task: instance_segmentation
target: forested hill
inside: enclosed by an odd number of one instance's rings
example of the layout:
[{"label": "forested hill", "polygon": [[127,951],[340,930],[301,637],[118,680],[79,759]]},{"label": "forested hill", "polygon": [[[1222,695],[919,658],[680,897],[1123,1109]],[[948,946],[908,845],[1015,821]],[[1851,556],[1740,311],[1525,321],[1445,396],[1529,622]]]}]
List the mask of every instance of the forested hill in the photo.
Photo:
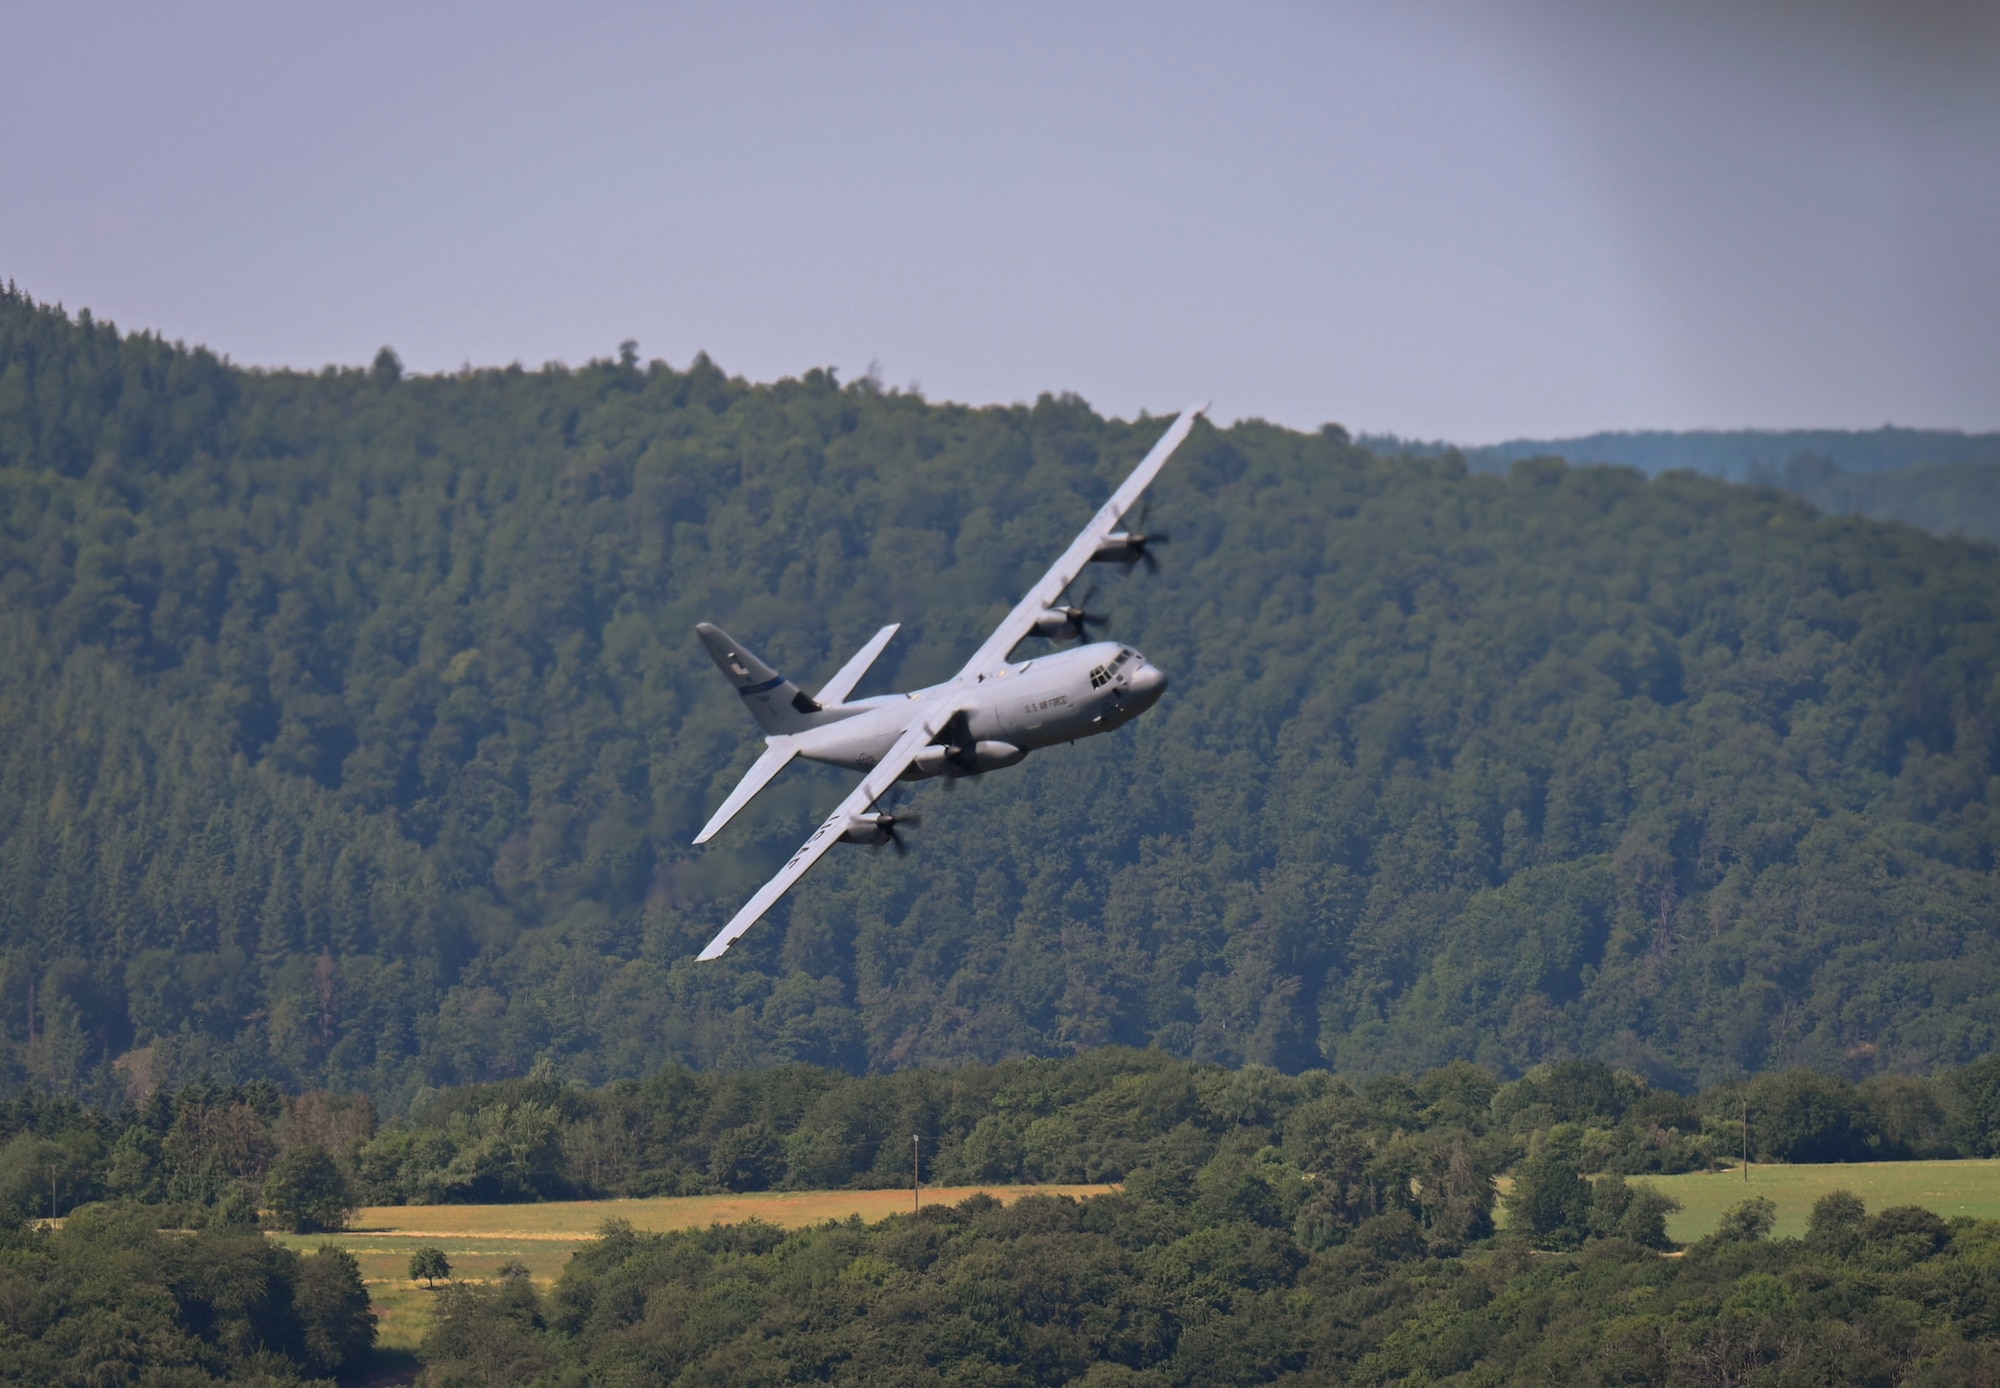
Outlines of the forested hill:
[{"label": "forested hill", "polygon": [[1961,1063],[1990,1049],[2000,1022],[2000,559],[1991,548],[1813,511],[1771,490],[1529,460],[1502,477],[1256,424],[1199,430],[1156,488],[1152,523],[1173,533],[1158,575],[1106,576],[1098,606],[1175,681],[1164,703],[1130,728],[956,787],[923,786],[913,853],[838,852],[721,963],[690,956],[850,779],[822,767],[793,771],[705,850],[687,841],[754,755],[753,728],[689,631],[717,620],[810,687],[886,620],[907,624],[865,693],[950,672],[1164,427],[1104,419],[1069,397],[992,410],[944,406],[817,372],[767,386],[636,359],[406,379],[386,352],[371,370],[260,374],[9,295],[0,301],[0,1049],[3,1080],[102,1095],[126,1080],[243,1079],[370,1090],[393,1109],[422,1087],[526,1073],[541,1059],[574,1080],[801,1059],[860,1070],[1145,1043],[1202,1059],[1413,1073],[1458,1056],[1507,1072],[1577,1054],[1681,1084],[1798,1062],[1851,1073]]},{"label": "forested hill", "polygon": [[[1800,456],[1824,459],[1850,474],[1887,473],[1920,466],[2000,465],[2000,434],[1886,426],[1869,430],[1812,429],[1766,430],[1609,431],[1563,439],[1517,439],[1490,445],[1461,446],[1456,449],[1474,471],[1506,472],[1513,463],[1529,457],[1560,456],[1574,463],[1606,463],[1637,468],[1650,476],[1667,471],[1692,471],[1739,481],[1755,481]],[[1380,452],[1443,453],[1453,445],[1407,441],[1387,435],[1362,439]]]},{"label": "forested hill", "polygon": [[1606,464],[1634,467],[1648,474],[1682,470],[1785,489],[1831,514],[1855,513],[1909,523],[1942,534],[1959,534],[2000,544],[2000,434],[1884,427],[1872,430],[1717,430],[1608,432],[1567,439],[1524,439],[1460,449],[1444,443],[1406,441],[1389,435],[1361,440],[1378,452],[1462,457],[1470,470],[1506,473],[1518,460],[1556,455],[1573,464]]}]

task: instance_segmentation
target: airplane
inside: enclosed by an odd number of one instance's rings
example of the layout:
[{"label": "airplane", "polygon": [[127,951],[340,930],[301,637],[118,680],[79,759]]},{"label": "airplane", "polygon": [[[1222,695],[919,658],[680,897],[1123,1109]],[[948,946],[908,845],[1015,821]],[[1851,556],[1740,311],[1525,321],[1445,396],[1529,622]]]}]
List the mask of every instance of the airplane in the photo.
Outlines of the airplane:
[{"label": "airplane", "polygon": [[[896,826],[914,824],[914,817],[875,807],[897,781],[972,776],[1016,764],[1036,749],[1110,731],[1150,709],[1167,688],[1167,676],[1136,650],[1119,643],[1087,640],[1092,614],[1065,597],[1090,562],[1154,567],[1150,546],[1166,538],[1139,525],[1121,528],[1125,517],[1208,407],[1203,403],[1184,410],[1045,575],[1011,611],[953,679],[921,690],[850,701],[848,697],[900,627],[885,625],[812,697],[715,625],[698,623],[695,633],[766,734],[766,749],[692,842],[707,843],[797,756],[865,772],[864,778],[696,957],[718,959],[836,843],[903,846]],[[1028,636],[1082,638],[1085,645],[1015,663],[1008,658]]]}]

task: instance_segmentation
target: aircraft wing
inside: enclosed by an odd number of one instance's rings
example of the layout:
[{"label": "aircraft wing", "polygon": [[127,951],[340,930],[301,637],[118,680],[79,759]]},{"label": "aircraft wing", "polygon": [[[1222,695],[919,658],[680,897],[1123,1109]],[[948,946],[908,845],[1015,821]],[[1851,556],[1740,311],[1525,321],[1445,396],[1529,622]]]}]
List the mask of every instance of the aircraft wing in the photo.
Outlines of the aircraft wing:
[{"label": "aircraft wing", "polygon": [[756,922],[840,839],[851,817],[865,812],[894,782],[958,711],[960,703],[945,697],[928,703],[890,750],[834,810],[782,869],[751,898],[697,956],[702,961],[719,957]]},{"label": "aircraft wing", "polygon": [[1027,636],[1043,611],[1054,606],[1139,498],[1191,430],[1196,419],[1208,408],[1205,403],[1186,408],[1127,478],[1097,512],[1090,523],[1029,593],[1014,607],[958,674],[959,681],[972,680],[996,673],[1003,668],[1012,649]]}]

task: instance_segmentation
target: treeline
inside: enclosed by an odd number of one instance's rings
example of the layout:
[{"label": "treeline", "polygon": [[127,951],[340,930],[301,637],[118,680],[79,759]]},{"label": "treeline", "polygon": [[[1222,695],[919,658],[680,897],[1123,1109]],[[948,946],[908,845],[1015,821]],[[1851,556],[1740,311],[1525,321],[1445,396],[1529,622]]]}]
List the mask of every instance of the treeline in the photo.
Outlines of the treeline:
[{"label": "treeline", "polygon": [[27,1094],[0,1106],[0,1211],[43,1217],[104,1199],[170,1207],[161,1218],[184,1227],[267,1219],[289,1228],[338,1228],[347,1209],[362,1204],[467,1203],[910,1185],[915,1135],[925,1183],[1116,1183],[1164,1161],[1202,1164],[1234,1146],[1273,1150],[1341,1198],[1346,1222],[1424,1188],[1412,1211],[1431,1224],[1454,1162],[1474,1182],[1539,1159],[1583,1175],[1673,1174],[1740,1160],[1746,1106],[1755,1161],[1824,1162],[2000,1155],[2000,1058],[1928,1079],[1882,1075],[1861,1083],[1800,1069],[1684,1096],[1588,1061],[1555,1063],[1509,1083],[1461,1062],[1415,1077],[1347,1081],[1320,1070],[1290,1077],[1265,1066],[1228,1070],[1157,1053],[1107,1048],[1074,1058],[855,1077],[818,1067],[710,1075],[678,1068],[593,1090],[559,1083],[549,1074],[436,1094],[380,1128],[368,1100],[317,1093],[287,1098],[268,1086],[192,1086],[116,1111]]},{"label": "treeline", "polygon": [[451,1289],[422,1351],[435,1384],[611,1382],[870,1384],[928,1382],[1142,1388],[1230,1384],[1678,1385],[1750,1383],[1956,1385],[1991,1383],[2000,1372],[2000,1222],[1943,1219],[1916,1206],[1869,1211],[1841,1191],[1819,1201],[1804,1239],[1773,1239],[1770,1202],[1749,1200],[1678,1259],[1658,1256],[1658,1207],[1634,1220],[1648,1193],[1607,1176],[1587,1196],[1604,1216],[1558,1250],[1539,1253],[1521,1215],[1502,1237],[1468,1241],[1395,1205],[1347,1227],[1321,1224],[1311,1213],[1323,1190],[1286,1163],[1233,1149],[1192,1172],[1171,1162],[1136,1171],[1124,1192],[1083,1201],[1035,1197],[1004,1207],[986,1196],[866,1226],[857,1220],[789,1233],[759,1224],[650,1235],[611,1223],[545,1293],[526,1280]]},{"label": "treeline", "polygon": [[566,1083],[800,1063],[856,1072],[1138,1045],[1225,1066],[1411,1075],[1464,1059],[1506,1076],[1586,1055],[1682,1090],[1798,1064],[1851,1077],[1962,1066],[2000,1046],[2000,559],[1991,548],[1813,512],[1792,498],[1700,478],[1522,460],[1504,477],[1358,449],[1340,429],[1200,428],[1157,485],[1151,523],[1173,533],[1158,574],[1107,575],[1095,603],[1174,680],[1168,699],[1130,728],[921,799],[926,819],[910,858],[840,851],[719,964],[692,960],[716,926],[799,841],[849,777],[801,767],[703,850],[688,841],[750,760],[754,730],[689,633],[716,620],[810,685],[889,619],[906,624],[867,691],[937,679],[955,667],[1159,434],[1160,420],[1105,420],[1073,397],[970,410],[816,373],[767,385],[638,358],[406,378],[388,353],[371,369],[263,373],[7,294],[0,294],[0,1094],[30,1088],[99,1102],[198,1080],[368,1094],[400,1114],[422,1093],[551,1070]]},{"label": "treeline", "polygon": [[[1739,1140],[1746,1101],[1759,1160],[1993,1152],[2000,1141],[2000,1057],[1929,1081],[1785,1072],[1687,1097],[1593,1063],[1560,1062],[1508,1083],[1462,1062],[1408,1080],[1216,1067],[1110,1047],[1074,1059],[858,1077],[807,1067],[725,1076],[678,1070],[592,1092],[540,1076],[428,1097],[415,1116],[369,1131],[366,1101],[212,1085],[159,1095],[122,1114],[32,1095],[9,1104],[0,1231],[0,1371],[23,1383],[294,1381],[363,1367],[374,1327],[354,1259],[331,1246],[303,1257],[258,1237],[253,1221],[277,1174],[320,1156],[353,1198],[488,1198],[907,1182],[911,1131],[924,1137],[928,1182],[1045,1179],[1119,1183],[1094,1198],[973,1199],[866,1226],[857,1219],[789,1233],[756,1223],[645,1235],[613,1220],[549,1287],[518,1277],[443,1285],[422,1354],[432,1383],[956,1381],[1024,1385],[1367,1384],[1388,1382],[1674,1384],[1720,1381],[1935,1384],[1981,1382],[2000,1373],[2000,1224],[1823,1197],[1803,1239],[1774,1239],[1770,1202],[1750,1198],[1680,1257],[1665,1258],[1674,1203],[1644,1177],[1718,1161]],[[22,1219],[42,1193],[26,1166],[68,1152],[60,1228]]]}]

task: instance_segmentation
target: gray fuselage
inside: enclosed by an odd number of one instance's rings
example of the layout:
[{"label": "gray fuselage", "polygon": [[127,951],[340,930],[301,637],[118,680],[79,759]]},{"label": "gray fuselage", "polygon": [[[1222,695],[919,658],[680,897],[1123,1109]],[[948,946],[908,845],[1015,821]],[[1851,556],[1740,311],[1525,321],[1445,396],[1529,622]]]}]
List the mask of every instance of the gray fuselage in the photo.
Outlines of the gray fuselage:
[{"label": "gray fuselage", "polygon": [[[977,683],[974,704],[965,711],[967,740],[1026,752],[1115,729],[1152,706],[1166,689],[1167,677],[1135,650],[1114,642],[1099,642],[1015,663]],[[838,719],[796,735],[799,756],[856,770],[873,768],[911,724],[911,701],[964,693],[962,687],[939,686],[910,693],[875,697],[826,709]],[[936,765],[913,765],[903,779],[919,779],[941,773]],[[944,770],[946,774],[977,774],[971,770]]]}]

